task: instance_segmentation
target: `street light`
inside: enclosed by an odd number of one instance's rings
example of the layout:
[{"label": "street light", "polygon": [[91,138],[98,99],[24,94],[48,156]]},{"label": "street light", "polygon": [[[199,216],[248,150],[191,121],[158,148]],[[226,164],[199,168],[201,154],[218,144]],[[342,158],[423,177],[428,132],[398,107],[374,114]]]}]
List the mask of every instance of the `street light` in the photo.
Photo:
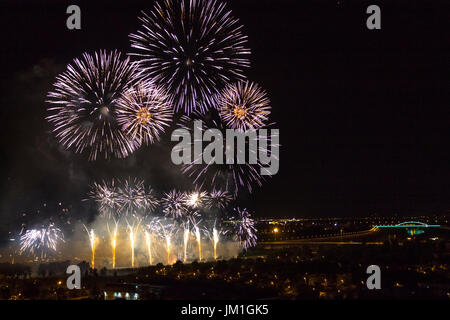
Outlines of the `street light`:
[{"label": "street light", "polygon": [[276,226],[273,230],[273,231],[275,235],[275,240],[276,242],[277,238],[276,236],[279,231],[279,230]]}]

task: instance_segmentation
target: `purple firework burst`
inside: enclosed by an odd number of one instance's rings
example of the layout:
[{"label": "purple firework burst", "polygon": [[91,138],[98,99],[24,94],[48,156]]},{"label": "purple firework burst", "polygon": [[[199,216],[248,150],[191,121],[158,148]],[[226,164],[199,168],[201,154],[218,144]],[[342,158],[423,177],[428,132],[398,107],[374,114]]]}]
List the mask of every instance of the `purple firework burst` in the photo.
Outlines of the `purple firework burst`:
[{"label": "purple firework burst", "polygon": [[133,140],[122,131],[117,121],[117,100],[138,81],[136,66],[128,58],[122,59],[121,54],[116,51],[111,52],[101,51],[92,55],[84,53],[81,59],[76,59],[68,66],[66,71],[57,77],[53,90],[49,93],[47,102],[53,106],[48,109],[52,114],[46,118],[54,125],[53,131],[61,144],[67,149],[73,149],[77,153],[81,153],[88,149],[90,160],[95,160],[101,154],[106,160],[112,157],[124,158],[136,150],[137,146]]},{"label": "purple firework burst", "polygon": [[212,105],[212,96],[217,93],[217,89],[233,81],[245,79],[244,70],[250,66],[249,58],[250,50],[246,48],[247,38],[242,31],[242,26],[237,19],[233,17],[225,2],[214,0],[168,0],[157,2],[152,10],[148,13],[143,12],[139,19],[142,24],[141,29],[130,35],[131,45],[136,51],[133,55],[137,56],[139,66],[144,75],[162,85],[166,85],[174,98],[175,110],[184,109],[187,114],[197,110],[204,111]]},{"label": "purple firework burst", "polygon": [[117,118],[118,123],[126,134],[132,138],[139,146],[143,144],[151,144],[159,140],[161,135],[170,124],[172,122],[173,114],[172,102],[169,96],[163,88],[147,82],[143,82],[126,91],[118,101]]},{"label": "purple firework burst", "polygon": [[246,81],[247,82],[239,82],[235,84],[229,85],[218,95],[217,104],[221,118],[229,128],[238,129],[245,131],[252,129],[258,129],[266,125],[267,125],[268,117],[270,113],[270,101],[265,91],[258,86],[257,84]]}]

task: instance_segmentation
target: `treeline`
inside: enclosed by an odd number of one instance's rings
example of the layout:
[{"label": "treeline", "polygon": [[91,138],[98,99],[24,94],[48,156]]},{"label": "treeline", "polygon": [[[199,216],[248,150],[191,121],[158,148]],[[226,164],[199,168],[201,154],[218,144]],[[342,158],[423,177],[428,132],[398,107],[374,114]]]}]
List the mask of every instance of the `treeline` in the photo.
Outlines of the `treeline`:
[{"label": "treeline", "polygon": [[30,265],[21,264],[1,263],[0,264],[0,275],[2,275],[9,278],[16,278],[23,277],[21,278],[31,277],[32,270]]},{"label": "treeline", "polygon": [[[18,278],[31,278],[33,272],[32,265],[28,264],[12,264],[8,262],[4,263],[0,263],[0,276],[17,279]],[[39,277],[50,277],[64,275],[66,274],[67,267],[72,264],[69,260],[57,262],[40,263],[36,271],[36,272]],[[84,261],[78,264],[83,274],[89,270],[89,264]]]}]

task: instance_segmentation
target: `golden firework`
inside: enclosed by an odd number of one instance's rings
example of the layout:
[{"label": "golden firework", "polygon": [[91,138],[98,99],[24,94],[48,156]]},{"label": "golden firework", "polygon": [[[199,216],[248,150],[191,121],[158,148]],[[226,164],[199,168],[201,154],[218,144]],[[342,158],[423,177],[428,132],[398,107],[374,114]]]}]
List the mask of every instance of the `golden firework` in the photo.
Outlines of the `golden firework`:
[{"label": "golden firework", "polygon": [[246,118],[247,116],[247,108],[239,106],[236,106],[233,112],[235,116],[236,117],[240,120],[242,120]]},{"label": "golden firework", "polygon": [[149,109],[147,108],[140,108],[136,113],[136,118],[137,122],[141,124],[141,125],[145,125],[149,123],[151,121],[152,115]]}]

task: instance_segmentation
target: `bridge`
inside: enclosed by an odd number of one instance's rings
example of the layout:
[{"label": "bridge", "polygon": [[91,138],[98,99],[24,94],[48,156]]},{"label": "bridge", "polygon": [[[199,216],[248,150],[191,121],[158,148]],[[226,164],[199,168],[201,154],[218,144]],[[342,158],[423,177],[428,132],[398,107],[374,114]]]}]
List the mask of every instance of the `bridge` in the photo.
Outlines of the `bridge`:
[{"label": "bridge", "polygon": [[433,228],[437,227],[438,228],[442,226],[438,225],[434,225],[426,224],[421,222],[415,221],[406,221],[408,222],[404,222],[394,225],[377,225],[373,226],[374,229],[379,228]]}]

